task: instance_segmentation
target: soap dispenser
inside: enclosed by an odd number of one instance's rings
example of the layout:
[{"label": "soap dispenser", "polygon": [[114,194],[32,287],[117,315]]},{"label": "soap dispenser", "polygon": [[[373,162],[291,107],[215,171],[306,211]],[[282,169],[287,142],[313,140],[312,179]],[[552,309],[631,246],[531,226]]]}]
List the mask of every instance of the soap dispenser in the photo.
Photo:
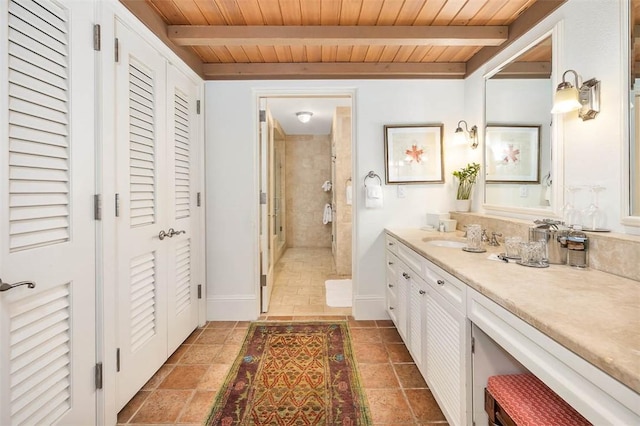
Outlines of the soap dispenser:
[{"label": "soap dispenser", "polygon": [[586,268],[588,265],[588,239],[586,234],[582,231],[582,227],[575,224],[566,239],[568,252],[567,263],[571,266],[579,268]]}]

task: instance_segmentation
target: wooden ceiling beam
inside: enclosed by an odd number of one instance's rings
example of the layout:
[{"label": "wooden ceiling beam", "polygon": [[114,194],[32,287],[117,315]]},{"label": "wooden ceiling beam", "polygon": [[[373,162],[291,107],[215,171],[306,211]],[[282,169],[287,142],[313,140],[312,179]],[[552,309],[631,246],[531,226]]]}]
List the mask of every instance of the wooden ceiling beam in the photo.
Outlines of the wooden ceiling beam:
[{"label": "wooden ceiling beam", "polygon": [[550,78],[551,72],[551,62],[542,61],[540,62],[515,62],[508,65],[490,78],[507,78],[511,79],[518,78]]},{"label": "wooden ceiling beam", "polygon": [[397,46],[406,45],[417,46],[428,45],[451,46],[498,46],[508,39],[508,27],[504,26],[253,26],[195,25],[168,25],[167,37],[178,46],[239,46],[243,45],[258,46],[277,46],[328,45],[337,46],[372,45]]},{"label": "wooden ceiling beam", "polygon": [[499,53],[506,48],[568,0],[538,0],[521,14],[518,18],[509,25],[508,40],[500,46],[485,46],[471,58],[467,62],[467,75],[469,75],[478,69]]},{"label": "wooden ceiling beam", "polygon": [[462,78],[465,74],[465,63],[459,63],[237,63],[233,64],[213,63],[204,63],[202,69],[205,79],[210,80],[249,79],[330,79],[373,78],[388,79],[415,78],[447,78],[451,79]]}]

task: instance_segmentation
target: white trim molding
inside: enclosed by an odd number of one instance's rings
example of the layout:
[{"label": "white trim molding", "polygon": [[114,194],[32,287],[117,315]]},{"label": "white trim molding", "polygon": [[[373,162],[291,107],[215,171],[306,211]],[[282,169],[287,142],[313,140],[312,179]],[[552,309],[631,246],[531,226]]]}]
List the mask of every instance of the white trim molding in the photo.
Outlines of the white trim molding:
[{"label": "white trim molding", "polygon": [[259,305],[259,299],[254,295],[221,295],[207,298],[207,321],[252,321],[258,319]]},{"label": "white trim molding", "polygon": [[355,319],[360,320],[379,320],[390,319],[386,309],[386,303],[385,296],[372,295],[368,296],[356,296],[354,298],[352,313]]}]

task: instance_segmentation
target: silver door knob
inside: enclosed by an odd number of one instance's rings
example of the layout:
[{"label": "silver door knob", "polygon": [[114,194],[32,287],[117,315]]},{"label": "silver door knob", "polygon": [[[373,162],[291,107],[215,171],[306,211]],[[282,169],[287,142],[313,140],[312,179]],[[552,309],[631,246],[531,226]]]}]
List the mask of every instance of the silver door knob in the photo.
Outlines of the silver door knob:
[{"label": "silver door knob", "polygon": [[170,228],[167,233],[167,237],[168,235],[171,239],[174,236],[182,234],[186,234],[186,231],[184,230],[176,231],[172,228]]},{"label": "silver door knob", "polygon": [[182,234],[186,234],[186,231],[182,230],[176,232],[173,228],[169,228],[169,230],[165,232],[164,230],[161,230],[158,235],[159,239],[162,240],[167,237],[171,238],[174,236]]},{"label": "silver door knob", "polygon": [[35,288],[36,284],[35,282],[29,281],[24,281],[18,282],[13,284],[3,283],[1,279],[0,280],[0,292],[2,292],[10,290],[16,287],[22,286],[25,285],[29,288],[31,289]]}]

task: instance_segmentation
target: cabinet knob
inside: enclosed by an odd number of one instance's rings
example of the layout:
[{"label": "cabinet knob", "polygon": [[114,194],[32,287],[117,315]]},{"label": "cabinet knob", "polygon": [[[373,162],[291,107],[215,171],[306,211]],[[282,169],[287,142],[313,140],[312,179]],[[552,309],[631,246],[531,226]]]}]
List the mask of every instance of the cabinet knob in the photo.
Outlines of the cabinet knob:
[{"label": "cabinet knob", "polygon": [[393,265],[393,262],[388,262],[388,265]]},{"label": "cabinet knob", "polygon": [[439,279],[438,281],[437,279],[437,284],[442,286],[443,285],[445,284],[445,281],[441,279]]},{"label": "cabinet knob", "polygon": [[409,279],[410,277],[407,273],[403,272],[402,275],[405,279]]},{"label": "cabinet knob", "polygon": [[394,287],[393,284],[388,284],[389,289],[390,288],[393,288]]},{"label": "cabinet knob", "polygon": [[423,290],[419,290],[419,294],[422,295],[424,295],[426,292]]},{"label": "cabinet knob", "polygon": [[395,244],[391,242],[388,243],[389,246],[393,246]]},{"label": "cabinet knob", "polygon": [[390,305],[389,310],[394,310],[395,309],[392,305],[391,307]]}]

